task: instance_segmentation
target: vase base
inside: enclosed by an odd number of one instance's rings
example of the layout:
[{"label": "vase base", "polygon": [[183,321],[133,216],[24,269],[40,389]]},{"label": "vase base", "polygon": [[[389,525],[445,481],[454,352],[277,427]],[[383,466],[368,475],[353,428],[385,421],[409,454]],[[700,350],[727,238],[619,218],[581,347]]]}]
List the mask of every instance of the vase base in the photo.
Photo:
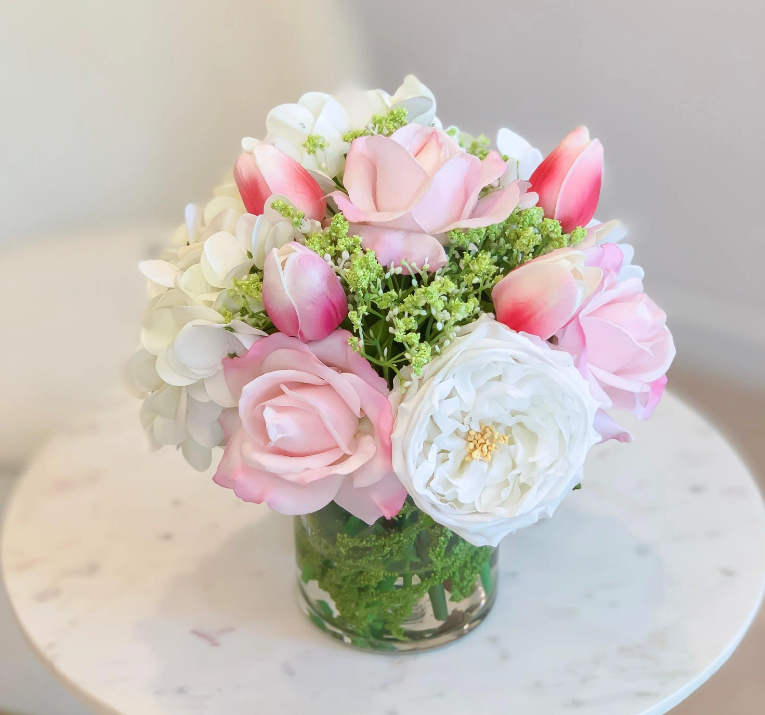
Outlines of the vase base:
[{"label": "vase base", "polygon": [[487,597],[483,598],[476,608],[468,614],[458,610],[449,615],[449,619],[435,628],[419,631],[405,639],[362,637],[341,629],[329,617],[313,606],[313,602],[302,586],[298,585],[296,597],[301,610],[316,627],[332,639],[355,650],[395,655],[405,653],[415,653],[442,647],[459,639],[468,634],[483,622],[493,606],[496,595],[496,589]]}]

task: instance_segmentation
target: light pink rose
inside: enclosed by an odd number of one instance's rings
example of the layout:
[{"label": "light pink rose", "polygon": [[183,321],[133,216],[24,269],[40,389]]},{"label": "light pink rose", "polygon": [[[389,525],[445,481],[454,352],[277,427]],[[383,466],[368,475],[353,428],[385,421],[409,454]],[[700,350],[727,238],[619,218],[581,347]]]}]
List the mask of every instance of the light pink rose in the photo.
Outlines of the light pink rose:
[{"label": "light pink rose", "polygon": [[278,249],[274,248],[265,258],[262,293],[265,310],[278,330],[287,335],[300,338],[304,342],[323,339],[332,333],[347,315],[348,309],[347,297],[341,284],[332,267],[315,252],[298,243],[292,241]]},{"label": "light pink rose", "polygon": [[[649,418],[660,400],[667,381],[665,374],[676,354],[672,336],[666,325],[666,315],[643,291],[642,281],[637,276],[618,281],[623,261],[623,252],[613,243],[584,250],[587,266],[600,268],[603,272],[603,278],[597,290],[585,301],[576,316],[554,336],[553,342],[557,348],[570,353],[582,375],[590,382],[591,391],[605,409],[612,408],[630,411],[640,420]],[[630,438],[609,416],[601,413],[597,427],[602,434],[625,440]]]},{"label": "light pink rose", "polygon": [[521,186],[514,182],[479,199],[480,190],[501,178],[508,167],[496,151],[491,151],[483,161],[467,153],[446,133],[436,128],[409,124],[388,137],[377,135],[360,137],[353,141],[347,157],[343,182],[348,193],[335,192],[331,195],[350,223],[352,232],[363,237],[363,247],[374,250],[381,265],[400,265],[405,260],[422,268],[427,264],[431,272],[446,264],[446,254],[436,236],[454,228],[482,227],[504,221],[519,203]]},{"label": "light pink rose", "polygon": [[397,514],[408,494],[391,469],[392,409],[388,400],[388,386],[365,359],[348,346],[349,331],[338,330],[323,340],[306,344],[278,332],[256,342],[244,357],[224,360],[224,374],[230,391],[239,403],[238,409],[225,410],[220,419],[226,439],[226,450],[213,480],[231,489],[245,501],[268,504],[275,511],[293,515],[311,513],[333,501],[367,523]]}]

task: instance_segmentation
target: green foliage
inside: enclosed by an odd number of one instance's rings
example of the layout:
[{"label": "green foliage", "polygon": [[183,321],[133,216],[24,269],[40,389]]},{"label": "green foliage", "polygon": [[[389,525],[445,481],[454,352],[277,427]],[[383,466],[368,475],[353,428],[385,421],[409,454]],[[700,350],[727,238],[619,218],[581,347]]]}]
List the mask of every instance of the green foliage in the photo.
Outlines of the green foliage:
[{"label": "green foliage", "polygon": [[557,249],[576,245],[584,239],[587,231],[583,228],[577,228],[569,234],[563,233],[559,222],[553,219],[544,218],[543,208],[535,206],[527,209],[516,209],[504,222],[484,228],[462,230],[458,229],[449,232],[449,238],[454,252],[461,255],[459,266],[466,270],[475,271],[472,267],[478,256],[485,254],[479,263],[484,277],[492,264],[495,268],[498,278],[528,261],[551,252]]},{"label": "green foliage", "polygon": [[319,151],[326,149],[329,145],[329,143],[322,135],[316,134],[312,134],[307,137],[306,141],[302,145],[308,154],[315,155]]},{"label": "green foliage", "polygon": [[293,226],[299,229],[302,221],[305,217],[305,213],[296,209],[293,205],[287,203],[280,199],[273,202],[271,205],[274,210],[278,212],[285,218],[290,219]]},{"label": "green foliage", "polygon": [[409,366],[416,375],[454,339],[459,327],[473,321],[483,312],[492,312],[491,290],[500,278],[527,261],[556,249],[577,243],[585,236],[584,228],[564,235],[558,222],[544,217],[542,208],[535,207],[527,209],[516,209],[506,221],[484,228],[454,230],[448,233],[447,265],[431,274],[427,266],[403,265],[405,269],[381,266],[373,251],[363,249],[359,236],[349,235],[349,222],[339,213],[334,216],[329,227],[307,238],[305,244],[332,264],[349,297],[349,316],[343,327],[355,333],[350,345],[365,357],[391,385],[403,368]]},{"label": "green foliage", "polygon": [[445,594],[449,590],[451,602],[458,602],[469,596],[482,574],[490,570],[491,548],[473,546],[419,510],[411,501],[407,500],[399,514],[390,520],[381,519],[369,526],[333,503],[319,511],[305,516],[306,527],[296,522],[296,542],[298,563],[304,583],[313,580],[334,600],[338,615],[326,603],[321,615],[344,629],[351,629],[362,640],[369,638],[406,640],[402,623],[412,614],[413,607],[429,592],[435,615],[443,621],[447,616]]},{"label": "green foliage", "polygon": [[262,271],[255,270],[241,279],[234,279],[232,287],[227,292],[225,304],[218,309],[228,324],[233,320],[239,320],[253,327],[269,333],[276,331],[273,324],[263,308],[262,299]]},{"label": "green foliage", "polygon": [[351,131],[343,135],[343,141],[350,143],[360,136],[367,136],[377,134],[385,136],[389,136],[408,123],[406,119],[407,110],[403,108],[391,109],[387,114],[378,115],[374,115],[370,121],[364,128]]},{"label": "green foliage", "polygon": [[466,152],[477,157],[482,160],[487,156],[490,150],[490,142],[489,138],[482,134],[475,137],[465,132],[457,132],[457,138],[460,145]]}]

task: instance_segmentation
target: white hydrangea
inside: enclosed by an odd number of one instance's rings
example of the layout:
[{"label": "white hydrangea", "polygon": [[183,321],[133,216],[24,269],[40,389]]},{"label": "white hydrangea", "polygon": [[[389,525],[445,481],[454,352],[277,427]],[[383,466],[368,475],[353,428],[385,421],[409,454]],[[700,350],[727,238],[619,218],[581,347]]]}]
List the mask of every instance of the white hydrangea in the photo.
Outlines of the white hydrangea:
[{"label": "white hydrangea", "polygon": [[[310,92],[302,96],[297,103],[280,105],[271,110],[266,119],[267,134],[265,141],[272,144],[297,161],[305,168],[312,172],[318,172],[330,178],[338,177],[344,166],[344,156],[350,145],[343,140],[343,135],[350,130],[350,119],[345,108],[329,95],[318,92]],[[321,137],[320,146],[310,145],[309,136]]]},{"label": "white hydrangea", "polygon": [[128,380],[133,390],[143,397],[142,420],[153,445],[177,445],[196,469],[206,469],[211,464],[211,449],[221,443],[223,436],[217,419],[222,409],[234,404],[223,377],[222,360],[229,354],[243,354],[263,333],[240,321],[227,324],[218,309],[224,302],[233,279],[245,276],[254,262],[248,255],[252,250],[257,217],[247,214],[235,186],[230,182],[216,189],[216,196],[203,207],[188,205],[185,213],[186,221],[174,234],[173,245],[164,251],[161,259],[142,262],[139,267],[146,277],[150,298],[141,335],[141,348],[128,363]]},{"label": "white hydrangea", "polygon": [[508,170],[503,178],[503,182],[508,183],[519,179],[527,181],[536,168],[543,162],[543,155],[538,149],[532,146],[529,142],[507,128],[501,128],[498,132],[496,142],[497,148],[500,153],[508,157]]}]

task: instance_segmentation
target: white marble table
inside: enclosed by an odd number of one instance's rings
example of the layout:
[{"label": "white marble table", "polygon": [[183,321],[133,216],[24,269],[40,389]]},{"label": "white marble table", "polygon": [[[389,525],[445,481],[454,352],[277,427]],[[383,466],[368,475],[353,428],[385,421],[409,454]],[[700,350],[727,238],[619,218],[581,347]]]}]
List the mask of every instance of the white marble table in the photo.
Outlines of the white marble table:
[{"label": "white marble table", "polygon": [[488,620],[470,636],[444,649],[413,656],[375,656],[351,651],[326,638],[300,615],[293,599],[293,561],[290,520],[244,502],[184,466],[176,452],[147,453],[138,424],[136,404],[119,398],[51,442],[21,481],[7,513],[0,560],[11,601],[32,645],[61,680],[98,713],[129,715],[219,714],[224,715],[454,715],[468,713],[543,715],[660,715],[691,693],[721,665],[739,643],[760,603],[765,579],[765,509],[750,474],[727,443],[692,410],[670,395],[650,423],[636,425],[637,445],[603,445],[592,455],[583,489],[569,496],[554,518],[507,539],[502,546],[502,572],[498,601]]}]

